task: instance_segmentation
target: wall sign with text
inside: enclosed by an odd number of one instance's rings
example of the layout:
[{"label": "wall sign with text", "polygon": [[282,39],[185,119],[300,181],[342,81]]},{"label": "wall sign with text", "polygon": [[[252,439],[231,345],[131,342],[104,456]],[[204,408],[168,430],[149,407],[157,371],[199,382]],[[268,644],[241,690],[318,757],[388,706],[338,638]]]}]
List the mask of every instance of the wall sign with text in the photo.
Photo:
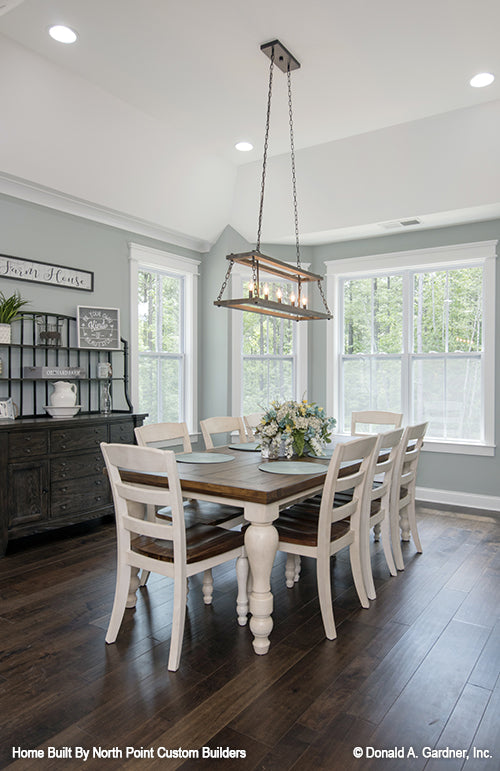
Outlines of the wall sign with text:
[{"label": "wall sign with text", "polygon": [[120,340],[119,309],[115,308],[108,308],[77,306],[77,323],[78,347],[102,350],[117,350],[121,348]]},{"label": "wall sign with text", "polygon": [[0,255],[0,277],[45,284],[62,287],[68,289],[75,289],[93,292],[94,275],[92,272],[48,263],[14,257],[6,255]]}]

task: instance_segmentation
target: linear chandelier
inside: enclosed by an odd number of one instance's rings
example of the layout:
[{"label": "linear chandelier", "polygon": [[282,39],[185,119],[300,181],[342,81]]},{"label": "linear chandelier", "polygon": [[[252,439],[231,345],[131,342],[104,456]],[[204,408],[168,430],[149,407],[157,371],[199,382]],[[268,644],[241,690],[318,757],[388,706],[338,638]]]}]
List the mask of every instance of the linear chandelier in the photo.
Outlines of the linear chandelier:
[{"label": "linear chandelier", "polygon": [[[278,39],[261,45],[261,49],[270,59],[269,83],[267,107],[258,227],[255,251],[226,255],[229,265],[218,296],[213,305],[300,321],[332,318],[322,287],[322,276],[308,271],[302,268],[300,257],[296,184],[292,102],[291,89],[291,72],[299,68],[300,64]],[[296,265],[291,264],[263,254],[260,250],[270,121],[273,75],[274,64],[283,72],[287,74],[293,202],[295,227]],[[235,262],[251,269],[251,280],[248,291],[248,296],[222,300]],[[293,289],[287,298],[283,297],[282,289],[278,289],[274,298],[270,297],[270,290],[268,284],[263,282],[266,274],[278,277],[292,283]],[[310,306],[310,299],[306,287],[312,288],[317,285],[324,307],[322,311],[313,310]]]}]

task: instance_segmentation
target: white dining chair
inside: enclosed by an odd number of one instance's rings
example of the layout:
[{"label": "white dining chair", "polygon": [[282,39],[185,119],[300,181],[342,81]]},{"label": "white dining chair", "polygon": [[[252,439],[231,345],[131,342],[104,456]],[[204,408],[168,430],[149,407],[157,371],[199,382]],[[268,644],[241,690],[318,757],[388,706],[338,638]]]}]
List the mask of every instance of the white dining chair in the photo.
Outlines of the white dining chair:
[{"label": "white dining chair", "polygon": [[409,541],[412,536],[417,552],[422,553],[422,547],[418,532],[415,507],[416,478],[420,455],[428,423],[427,422],[405,427],[394,469],[391,491],[390,516],[392,550],[397,570],[404,570],[404,564],[401,546],[401,541]]},{"label": "white dining chair", "polygon": [[244,422],[242,417],[221,416],[223,417],[212,417],[200,421],[200,425],[205,443],[205,447],[207,450],[215,448],[212,437],[214,435],[226,434],[224,444],[231,444],[231,434],[238,431],[239,443],[247,443],[247,435]]},{"label": "white dining chair", "polygon": [[[403,414],[394,412],[384,411],[354,411],[351,416],[351,435],[367,435],[375,433],[379,433],[380,429],[388,430],[389,427],[398,428],[402,425]],[[373,427],[373,431],[359,430],[358,426],[369,427]]]},{"label": "white dining chair", "polygon": [[[231,531],[199,524],[186,530],[181,491],[174,452],[122,444],[101,444],[112,492],[116,518],[117,540],[117,572],[114,602],[106,637],[106,643],[115,643],[126,607],[134,607],[138,583],[137,574],[139,570],[155,572],[173,579],[174,583],[173,617],[168,669],[175,672],[179,667],[185,621],[188,577],[203,572],[203,591],[205,604],[211,604],[213,591],[211,568],[234,559],[238,560],[236,571],[238,586],[237,609],[239,625],[246,625],[248,608],[247,585],[248,565],[243,546],[243,534],[238,531]],[[145,473],[164,474],[168,481],[168,488],[153,487],[145,484],[122,482],[119,469]],[[148,506],[168,506],[172,514],[171,520],[147,521],[144,507]]]},{"label": "white dining chair", "polygon": [[[284,509],[275,523],[279,538],[278,549],[287,553],[286,580],[289,587],[294,585],[296,565],[295,555],[315,558],[319,601],[326,637],[334,640],[336,636],[330,578],[330,560],[332,555],[348,546],[352,573],[356,590],[362,607],[366,608],[370,605],[365,589],[361,559],[362,527],[367,525],[362,520],[362,508],[366,484],[370,483],[369,474],[377,441],[377,437],[368,437],[337,444],[329,464],[318,514],[314,507],[309,517],[306,503]],[[335,494],[352,488],[352,494],[347,502],[334,507]],[[359,461],[352,472],[342,475],[342,463]]]},{"label": "white dining chair", "polygon": [[255,430],[256,426],[259,425],[264,414],[263,412],[256,412],[244,416],[243,418],[249,439],[254,439],[256,435]]}]

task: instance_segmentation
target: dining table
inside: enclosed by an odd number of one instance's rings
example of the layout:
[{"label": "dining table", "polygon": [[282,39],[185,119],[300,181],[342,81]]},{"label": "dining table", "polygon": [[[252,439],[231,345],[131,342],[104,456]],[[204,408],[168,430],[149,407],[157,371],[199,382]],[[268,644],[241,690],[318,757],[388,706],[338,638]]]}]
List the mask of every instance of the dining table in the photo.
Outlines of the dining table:
[{"label": "dining table", "polygon": [[[272,626],[273,596],[271,592],[270,577],[278,546],[278,534],[273,522],[278,518],[280,509],[322,491],[330,457],[307,457],[271,460],[263,458],[259,449],[235,445],[215,447],[205,452],[177,455],[177,465],[183,497],[234,505],[242,508],[245,520],[249,523],[245,530],[245,546],[252,577],[252,588],[249,596],[250,628],[253,635],[254,652],[261,655],[268,653]],[[121,476],[124,481],[161,487],[169,485],[165,475],[133,472],[129,470],[121,470]]]}]

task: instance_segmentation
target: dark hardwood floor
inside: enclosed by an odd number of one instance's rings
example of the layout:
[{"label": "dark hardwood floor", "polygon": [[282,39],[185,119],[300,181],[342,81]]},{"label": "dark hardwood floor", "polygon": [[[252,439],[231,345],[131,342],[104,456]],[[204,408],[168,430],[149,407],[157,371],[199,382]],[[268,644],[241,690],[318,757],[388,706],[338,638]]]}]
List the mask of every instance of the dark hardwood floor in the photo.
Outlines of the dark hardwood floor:
[{"label": "dark hardwood floor", "polygon": [[[331,561],[338,640],[325,640],[317,600],[314,562],[304,559],[300,582],[291,590],[284,586],[284,557],[278,556],[273,572],[275,607],[271,650],[265,657],[254,655],[249,629],[237,627],[235,609],[236,582],[232,565],[215,569],[214,605],[203,605],[200,577],[191,581],[181,666],[177,673],[167,672],[172,596],[170,581],[152,575],[146,589],[140,590],[136,610],[128,610],[116,643],[107,647],[104,638],[114,593],[114,524],[109,522],[42,540],[13,544],[0,565],[0,766],[23,770],[137,768],[198,770],[205,767],[243,770],[282,771],[289,769],[407,769],[485,771],[500,768],[500,706],[499,519],[457,511],[439,511],[419,506],[419,519],[424,555],[417,555],[412,544],[404,544],[405,570],[393,579],[386,573],[380,544],[372,544],[378,596],[367,611],[360,608],[352,583],[347,552]],[[424,748],[464,750],[468,758],[424,757]],[[160,758],[158,752],[200,750],[200,759]],[[366,748],[404,753],[405,758],[366,757]],[[218,748],[245,751],[246,758],[223,759]],[[43,750],[44,758],[13,757],[13,751]],[[91,751],[87,761],[75,757],[78,747]],[[202,760],[202,747],[212,748],[213,758]],[[491,758],[473,757],[475,749],[490,752]],[[127,747],[133,747],[139,757],[126,759]],[[353,757],[355,747],[363,748],[363,758]],[[47,757],[57,749],[58,759]]]}]

